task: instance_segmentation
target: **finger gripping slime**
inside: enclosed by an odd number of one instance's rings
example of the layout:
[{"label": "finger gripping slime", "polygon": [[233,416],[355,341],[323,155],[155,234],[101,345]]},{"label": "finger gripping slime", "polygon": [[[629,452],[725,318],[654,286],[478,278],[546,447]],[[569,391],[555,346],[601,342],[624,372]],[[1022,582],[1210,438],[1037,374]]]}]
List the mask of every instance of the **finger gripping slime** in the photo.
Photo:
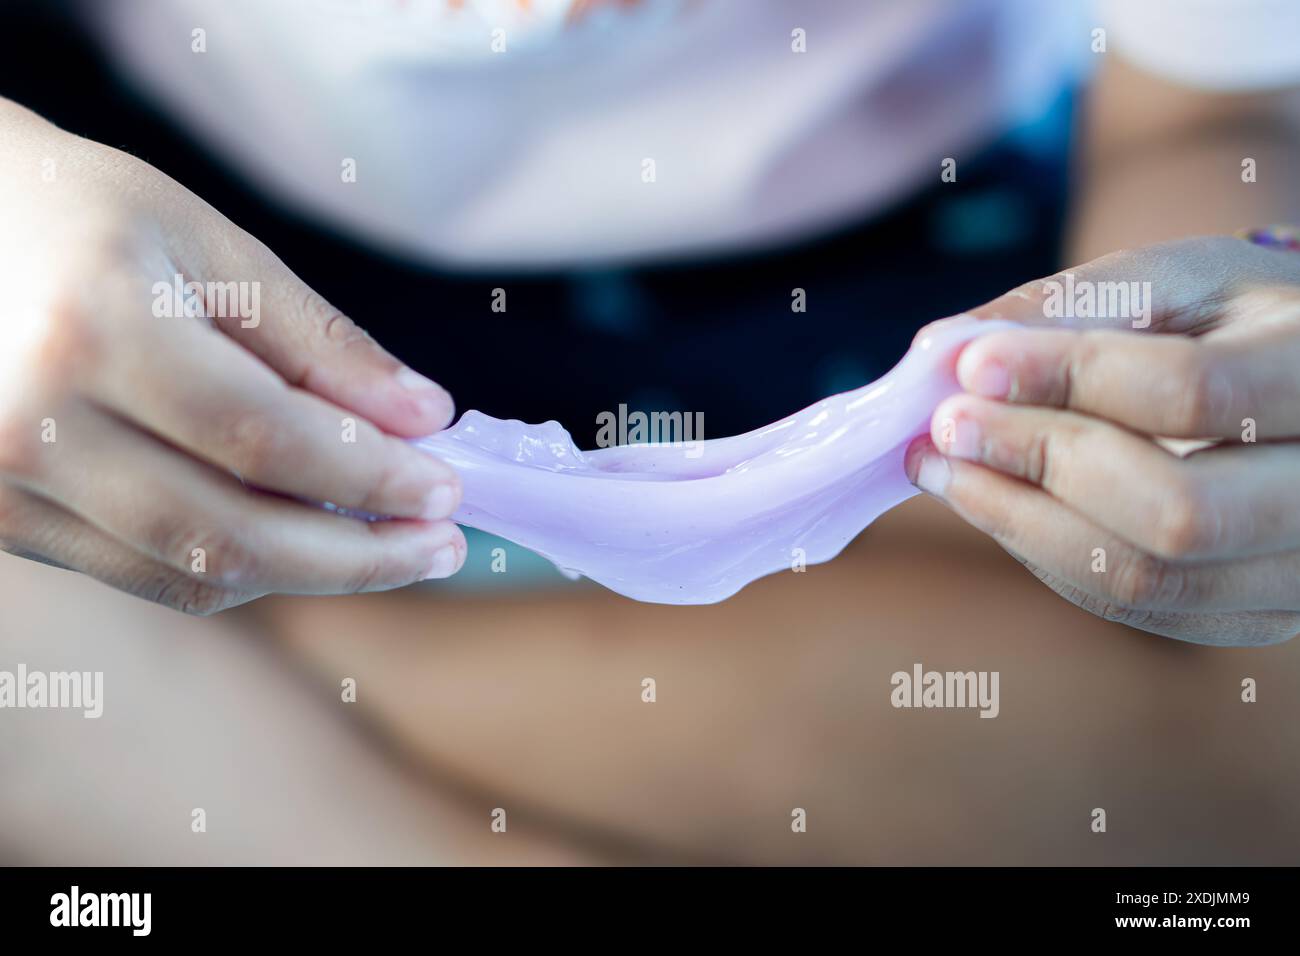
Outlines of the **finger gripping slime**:
[{"label": "finger gripping slime", "polygon": [[787,418],[742,435],[686,444],[634,444],[581,452],[557,421],[534,426],[467,411],[454,427],[414,443],[458,469],[465,493],[455,521],[508,539],[549,559],[566,573],[582,575],[635,600],[672,604],[705,604],[723,600],[762,575],[830,560],[882,513],[918,493],[904,474],[903,456],[912,439],[927,432],[934,407],[959,390],[953,368],[961,345],[982,334],[1014,325],[961,318],[934,325],[883,378],[856,390],[831,396]]}]

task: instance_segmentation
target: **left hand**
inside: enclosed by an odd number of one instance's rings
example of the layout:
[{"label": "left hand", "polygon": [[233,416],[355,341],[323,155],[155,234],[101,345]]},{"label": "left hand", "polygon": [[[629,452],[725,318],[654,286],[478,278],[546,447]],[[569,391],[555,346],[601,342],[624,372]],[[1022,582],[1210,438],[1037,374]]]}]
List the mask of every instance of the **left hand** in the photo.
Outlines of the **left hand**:
[{"label": "left hand", "polygon": [[[1036,327],[988,334],[966,345],[956,367],[964,393],[943,402],[933,415],[931,433],[909,447],[906,470],[915,483],[992,537],[1062,596],[1095,614],[1161,635],[1207,644],[1252,645],[1284,641],[1300,630],[1300,252],[1256,246],[1239,239],[1213,236],[1114,253],[1070,270],[1074,292],[1089,288],[1107,298],[1122,287],[1104,283],[1147,283],[1146,313],[1104,318],[1053,319],[1066,287],[1065,273],[1026,284],[971,313],[978,319],[1004,318]],[[1157,438],[1200,439],[1189,454],[1175,453]]]}]

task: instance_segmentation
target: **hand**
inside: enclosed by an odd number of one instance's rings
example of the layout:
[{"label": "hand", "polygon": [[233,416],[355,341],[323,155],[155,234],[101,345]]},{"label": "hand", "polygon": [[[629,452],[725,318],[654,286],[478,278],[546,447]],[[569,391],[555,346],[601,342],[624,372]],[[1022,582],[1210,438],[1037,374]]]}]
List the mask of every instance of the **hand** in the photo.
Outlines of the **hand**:
[{"label": "hand", "polygon": [[[970,343],[958,358],[957,373],[965,392],[942,403],[933,416],[931,434],[908,449],[907,468],[912,481],[990,535],[1058,593],[1092,613],[1158,634],[1206,644],[1247,645],[1284,641],[1300,630],[1300,254],[1218,237],[1186,240],[1108,255],[1071,270],[1076,302],[1091,283],[1149,283],[1146,316],[1130,302],[1128,315],[1057,320],[1065,274],[1029,283],[974,311],[976,319],[1004,318],[1040,327],[989,334]],[[1199,440],[1188,454],[1178,454],[1156,437]],[[1123,287],[1091,286],[1109,299]]]},{"label": "hand", "polygon": [[[84,572],[120,589],[187,612],[210,613],[269,592],[332,593],[387,588],[453,573],[465,559],[465,539],[449,518],[459,501],[459,480],[450,468],[393,436],[417,436],[445,428],[454,410],[445,391],[404,367],[294,276],[269,250],[159,171],[118,151],[65,134],[14,104],[0,99],[0,287],[5,290],[3,347],[0,351],[0,543],[9,551]],[[403,519],[372,523],[343,517],[299,501],[326,502]],[[198,296],[174,296],[171,289],[199,281]],[[198,316],[184,314],[185,304],[201,306]]]}]

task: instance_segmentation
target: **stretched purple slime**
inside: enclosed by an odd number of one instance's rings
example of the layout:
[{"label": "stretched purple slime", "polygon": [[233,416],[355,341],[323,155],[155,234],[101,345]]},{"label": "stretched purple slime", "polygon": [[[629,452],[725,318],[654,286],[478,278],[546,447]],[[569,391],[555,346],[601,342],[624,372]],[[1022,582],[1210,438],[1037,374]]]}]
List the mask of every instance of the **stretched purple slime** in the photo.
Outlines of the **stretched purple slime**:
[{"label": "stretched purple slime", "polygon": [[468,410],[454,427],[414,443],[459,470],[465,493],[455,521],[508,539],[547,558],[569,575],[581,575],[635,600],[672,604],[707,604],[726,599],[757,578],[783,569],[829,561],[880,514],[918,493],[904,473],[903,456],[912,439],[927,432],[934,408],[958,388],[953,369],[960,346],[987,332],[1016,326],[1002,322],[978,322],[964,316],[934,325],[885,376],[861,388],[826,398],[783,420],[739,436],[682,444],[638,444],[581,452],[557,421],[533,426]]}]

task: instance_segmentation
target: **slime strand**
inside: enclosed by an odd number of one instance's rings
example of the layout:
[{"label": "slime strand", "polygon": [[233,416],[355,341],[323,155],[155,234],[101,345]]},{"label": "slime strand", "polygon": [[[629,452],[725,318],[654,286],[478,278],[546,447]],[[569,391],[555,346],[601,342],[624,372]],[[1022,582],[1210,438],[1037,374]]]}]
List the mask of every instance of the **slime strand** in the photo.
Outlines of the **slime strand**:
[{"label": "slime strand", "polygon": [[739,436],[682,444],[641,444],[581,452],[557,421],[533,426],[468,410],[454,427],[414,443],[459,470],[465,493],[455,521],[505,538],[547,558],[570,576],[581,575],[635,600],[672,604],[705,604],[724,600],[757,578],[795,566],[829,561],[880,514],[918,493],[904,473],[903,456],[912,439],[927,432],[934,408],[958,389],[953,366],[962,345],[983,333],[1015,326],[961,316],[933,326],[890,372],[868,386],[829,397],[780,421]]}]

